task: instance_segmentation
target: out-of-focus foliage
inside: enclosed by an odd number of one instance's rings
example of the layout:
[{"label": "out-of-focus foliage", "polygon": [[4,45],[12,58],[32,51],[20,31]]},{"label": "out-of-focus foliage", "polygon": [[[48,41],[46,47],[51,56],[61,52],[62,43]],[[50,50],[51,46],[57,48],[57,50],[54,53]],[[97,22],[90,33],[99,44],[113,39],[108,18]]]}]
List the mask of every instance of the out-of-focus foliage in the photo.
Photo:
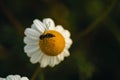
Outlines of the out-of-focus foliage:
[{"label": "out-of-focus foliage", "polygon": [[22,76],[26,76],[30,78],[33,74],[35,70],[39,64],[30,64],[29,59],[23,50],[24,46],[23,39],[23,31],[26,27],[30,27],[34,19],[37,18],[41,20],[44,18],[48,17],[53,18],[56,24],[60,24],[66,29],[70,30],[72,39],[73,39],[73,44],[71,48],[70,49],[71,56],[67,58],[61,63],[53,68],[48,67],[42,70],[40,74],[38,75],[37,80],[120,80],[120,21],[120,1],[118,0],[1,0],[0,3],[0,75],[1,77],[5,77],[10,74],[19,74]]}]

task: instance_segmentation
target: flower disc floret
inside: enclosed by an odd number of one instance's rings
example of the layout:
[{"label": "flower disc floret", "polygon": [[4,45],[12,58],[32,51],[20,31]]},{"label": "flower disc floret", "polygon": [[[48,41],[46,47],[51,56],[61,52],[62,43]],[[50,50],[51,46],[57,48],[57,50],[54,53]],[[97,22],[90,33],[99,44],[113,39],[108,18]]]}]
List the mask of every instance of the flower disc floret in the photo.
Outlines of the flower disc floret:
[{"label": "flower disc floret", "polygon": [[[56,56],[60,54],[63,50],[65,46],[65,41],[63,36],[58,32],[54,30],[47,30],[49,31],[45,31],[42,36],[43,36],[43,39],[40,39],[40,44],[39,42],[41,50],[46,54],[50,56]],[[50,36],[50,34],[51,34],[51,35]],[[52,35],[53,35],[53,36],[52,37]],[[44,36],[45,36],[45,37],[44,38]]]}]

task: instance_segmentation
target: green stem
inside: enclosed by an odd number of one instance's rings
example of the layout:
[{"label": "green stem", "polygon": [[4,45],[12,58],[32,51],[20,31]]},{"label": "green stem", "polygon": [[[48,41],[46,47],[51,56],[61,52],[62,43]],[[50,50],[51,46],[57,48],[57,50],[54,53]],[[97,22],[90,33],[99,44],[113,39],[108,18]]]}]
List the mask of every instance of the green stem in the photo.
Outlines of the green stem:
[{"label": "green stem", "polygon": [[40,66],[38,66],[33,74],[31,78],[31,80],[35,80],[38,75],[42,70],[41,70]]}]

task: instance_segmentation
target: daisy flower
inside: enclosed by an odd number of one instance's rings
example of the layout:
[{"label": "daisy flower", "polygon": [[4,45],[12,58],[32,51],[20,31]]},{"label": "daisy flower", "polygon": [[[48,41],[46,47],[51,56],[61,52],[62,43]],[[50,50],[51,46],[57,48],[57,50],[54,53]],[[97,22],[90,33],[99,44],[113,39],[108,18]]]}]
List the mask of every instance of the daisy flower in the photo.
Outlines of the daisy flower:
[{"label": "daisy flower", "polygon": [[19,75],[9,75],[5,78],[0,78],[0,80],[30,80],[26,77],[22,77]]},{"label": "daisy flower", "polygon": [[70,32],[67,30],[66,30],[60,25],[55,26],[54,21],[50,18],[46,18],[44,19],[42,20],[44,21],[41,21],[37,19],[34,20],[32,26],[31,24],[31,28],[26,28],[24,33],[25,33],[26,36],[24,38],[24,43],[26,44],[24,48],[25,53],[27,53],[27,56],[30,57],[30,62],[33,63],[37,63],[37,62],[41,64],[39,65],[43,68],[47,66],[53,67],[58,64],[65,59],[63,58],[66,57],[70,55],[69,51],[68,50],[70,47],[72,43],[72,41],[70,37]]}]

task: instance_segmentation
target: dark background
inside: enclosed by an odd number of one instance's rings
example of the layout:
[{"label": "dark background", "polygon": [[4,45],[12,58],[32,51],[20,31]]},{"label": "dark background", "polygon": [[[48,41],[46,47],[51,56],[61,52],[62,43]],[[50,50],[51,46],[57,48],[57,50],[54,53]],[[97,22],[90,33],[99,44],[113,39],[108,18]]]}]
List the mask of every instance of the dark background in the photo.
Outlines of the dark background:
[{"label": "dark background", "polygon": [[31,26],[33,20],[37,18],[41,20],[47,17],[51,18],[55,21],[56,25],[61,24],[64,28],[69,30],[71,33],[71,37],[73,40],[73,44],[71,48],[70,49],[71,56],[66,58],[65,59],[65,60],[58,65],[53,68],[48,67],[44,69],[41,70],[36,79],[37,80],[120,80],[120,1],[118,0],[0,0],[0,76],[2,77],[6,77],[7,75],[14,74],[18,74],[22,76],[26,76],[30,79],[39,64],[31,64],[28,57],[27,56],[24,52],[23,49],[25,44],[23,42],[24,33],[24,29]]}]

